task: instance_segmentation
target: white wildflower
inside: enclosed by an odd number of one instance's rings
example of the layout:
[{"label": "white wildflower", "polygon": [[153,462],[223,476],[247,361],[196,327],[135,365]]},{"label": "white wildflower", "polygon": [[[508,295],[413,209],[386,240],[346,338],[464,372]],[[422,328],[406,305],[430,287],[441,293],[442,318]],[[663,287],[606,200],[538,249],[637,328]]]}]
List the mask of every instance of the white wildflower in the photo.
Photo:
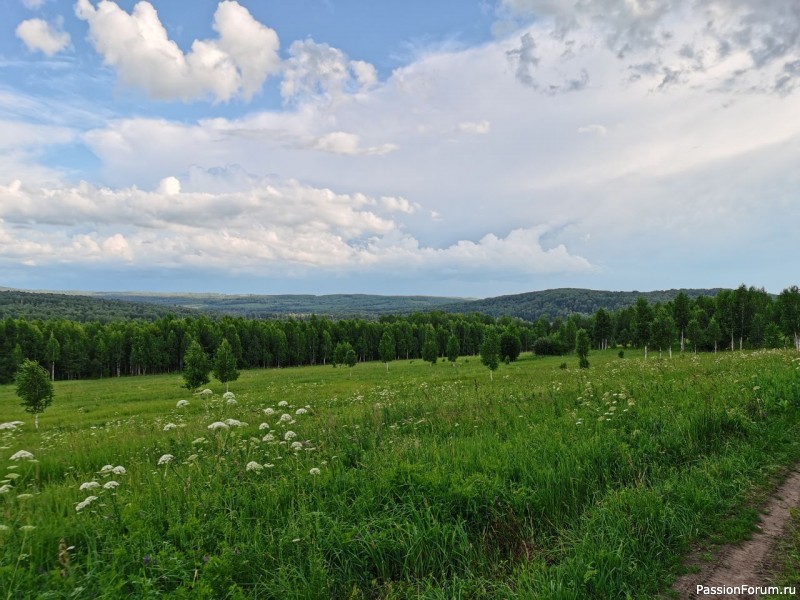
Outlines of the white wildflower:
[{"label": "white wildflower", "polygon": [[281,401],[278,403],[278,407],[284,407],[288,406],[288,402],[284,400],[285,401]]},{"label": "white wildflower", "polygon": [[20,500],[25,500],[29,499],[33,497],[33,494],[27,493],[21,493],[23,494],[19,494],[15,497]]},{"label": "white wildflower", "polygon": [[297,434],[289,429],[284,435],[284,440],[288,442],[293,440],[296,436]]},{"label": "white wildflower", "polygon": [[262,438],[262,441],[267,442],[273,442],[275,441],[275,437],[273,434],[269,433]]},{"label": "white wildflower", "polygon": [[[203,437],[199,437],[192,441],[192,445],[202,444],[206,442],[206,439]],[[209,425],[209,429],[211,428]]]},{"label": "white wildflower", "polygon": [[226,400],[226,404],[230,406],[232,406],[237,405],[237,401],[233,398],[229,398]]},{"label": "white wildflower", "polygon": [[307,413],[308,411],[304,408],[300,408],[294,413],[297,415],[303,415]]},{"label": "white wildflower", "polygon": [[15,472],[10,472],[12,473],[8,473],[4,476],[8,479],[16,479],[20,477],[20,474]]},{"label": "white wildflower", "polygon": [[230,391],[226,391],[223,395],[223,398],[227,399],[230,398],[235,398],[235,394],[234,393]]},{"label": "white wildflower", "polygon": [[171,454],[163,454],[159,459],[157,463],[158,466],[167,464],[172,461],[175,457]]},{"label": "white wildflower", "polygon": [[285,413],[281,415],[280,420],[279,418],[280,423],[287,423],[292,421],[293,420],[290,414]]},{"label": "white wildflower", "polygon": [[187,406],[189,406],[189,401],[184,399],[177,401],[176,408],[179,408],[177,409],[183,408]]},{"label": "white wildflower", "polygon": [[294,451],[298,451],[304,448],[302,442],[296,441],[292,443],[290,448]]},{"label": "white wildflower", "polygon": [[265,463],[264,466],[266,468],[274,468],[274,464],[269,463]]},{"label": "white wildflower", "polygon": [[110,480],[103,485],[103,488],[107,490],[111,490],[116,488],[120,485],[119,482],[118,482],[114,480]]},{"label": "white wildflower", "polygon": [[77,512],[79,512],[88,506],[99,498],[96,496],[90,495],[81,502],[77,504],[75,508]]},{"label": "white wildflower", "polygon": [[99,472],[101,474],[107,474],[111,472],[112,472],[115,467],[112,465],[108,464],[103,466]]},{"label": "white wildflower", "polygon": [[19,528],[21,530],[19,531],[27,532],[32,531],[36,529],[36,526],[30,525],[24,525]]},{"label": "white wildflower", "polygon": [[259,425],[259,430],[266,430],[270,429],[270,427],[268,423],[264,422]]},{"label": "white wildflower", "polygon": [[245,424],[238,420],[236,419],[230,418],[225,420],[225,422],[228,426],[235,427],[241,427],[245,425]]},{"label": "white wildflower", "polygon": [[247,463],[246,467],[246,471],[252,471],[259,472],[263,469],[262,465],[254,461],[251,461]]},{"label": "white wildflower", "polygon": [[11,422],[6,422],[4,423],[0,423],[0,430],[15,430],[18,426]]},{"label": "white wildflower", "polygon": [[198,393],[200,394],[199,395],[205,396],[209,396],[213,395],[213,391],[207,388]]},{"label": "white wildflower", "polygon": [[4,494],[7,493],[13,489],[11,485],[7,484],[3,484],[5,485],[0,486],[0,494]]},{"label": "white wildflower", "polygon": [[10,457],[9,461],[10,460],[16,461],[17,460],[30,460],[34,458],[33,454],[25,450],[20,450]]},{"label": "white wildflower", "polygon": [[318,468],[315,467],[310,469],[309,473],[314,476],[320,475],[321,472],[319,468]]},{"label": "white wildflower", "polygon": [[88,482],[82,483],[80,487],[80,491],[85,491],[93,489],[100,487],[100,484],[96,481],[90,481]]},{"label": "white wildflower", "polygon": [[116,475],[123,475],[127,474],[125,467],[120,465],[115,467],[111,470],[112,473]]},{"label": "white wildflower", "polygon": [[213,431],[219,429],[229,429],[229,427],[226,423],[217,421],[218,422],[214,422],[208,426],[208,429]]},{"label": "white wildflower", "polygon": [[7,525],[3,524],[0,524],[0,531],[9,531],[10,529]]},{"label": "white wildflower", "polygon": [[178,426],[174,423],[168,423],[163,427],[163,431],[168,431],[176,428]]},{"label": "white wildflower", "polygon": [[263,411],[265,415],[270,416],[274,414],[275,412],[276,411],[272,408],[267,408],[263,410]]}]

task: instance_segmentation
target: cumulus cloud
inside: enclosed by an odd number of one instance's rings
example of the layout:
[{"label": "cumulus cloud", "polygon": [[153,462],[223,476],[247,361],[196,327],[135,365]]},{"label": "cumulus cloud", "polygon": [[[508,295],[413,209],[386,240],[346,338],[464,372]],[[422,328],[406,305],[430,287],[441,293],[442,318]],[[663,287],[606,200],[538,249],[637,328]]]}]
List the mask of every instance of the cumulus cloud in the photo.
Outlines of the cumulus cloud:
[{"label": "cumulus cloud", "polygon": [[37,10],[43,6],[46,0],[22,0],[24,6],[30,10]]},{"label": "cumulus cloud", "polygon": [[510,265],[525,272],[582,271],[593,268],[587,260],[570,254],[563,245],[545,250],[540,240],[546,228],[514,230],[503,238],[490,233],[477,241],[462,241],[443,247],[423,246],[396,221],[378,212],[412,214],[419,206],[404,198],[384,197],[377,199],[360,194],[340,194],[294,182],[256,187],[239,192],[217,194],[180,192],[177,178],[168,178],[154,193],[132,188],[112,190],[83,183],[75,187],[29,188],[17,180],[0,188],[0,240],[7,249],[2,257],[29,264],[107,262],[122,261],[140,266],[165,267],[198,267],[254,273],[281,273],[296,266],[335,271],[394,267],[455,269],[468,271],[494,264]]},{"label": "cumulus cloud", "polygon": [[479,122],[469,121],[462,122],[457,125],[456,130],[461,133],[473,135],[483,135],[488,134],[491,130],[491,123],[487,120],[477,121]]},{"label": "cumulus cloud", "polygon": [[39,51],[48,56],[53,56],[67,48],[70,43],[70,37],[68,33],[61,30],[60,27],[52,25],[41,19],[31,19],[20,22],[15,31],[16,36],[23,41],[27,48],[31,51]]},{"label": "cumulus cloud", "polygon": [[317,43],[310,39],[294,41],[289,49],[289,57],[283,66],[283,79],[281,83],[281,93],[285,101],[289,102],[319,96],[334,99],[341,97],[345,92],[355,92],[367,90],[377,84],[377,74],[373,65],[363,61],[352,61],[340,50],[323,43]]},{"label": "cumulus cloud", "polygon": [[194,40],[190,52],[185,53],[170,39],[153,5],[145,1],[138,1],[130,15],[110,0],[103,0],[96,6],[89,0],[78,0],[75,10],[78,17],[88,23],[90,39],[107,64],[114,67],[125,85],[142,89],[154,99],[191,101],[209,96],[220,103],[239,96],[249,101],[261,88],[267,77],[280,71],[279,40],[275,31],[255,20],[246,8],[231,0],[220,2],[214,16],[213,28],[219,36],[211,40]]},{"label": "cumulus cloud", "polygon": [[337,131],[322,136],[314,141],[312,145],[314,149],[336,154],[349,155],[382,155],[387,154],[397,149],[396,145],[389,143],[371,147],[362,147],[360,136],[352,133]]}]

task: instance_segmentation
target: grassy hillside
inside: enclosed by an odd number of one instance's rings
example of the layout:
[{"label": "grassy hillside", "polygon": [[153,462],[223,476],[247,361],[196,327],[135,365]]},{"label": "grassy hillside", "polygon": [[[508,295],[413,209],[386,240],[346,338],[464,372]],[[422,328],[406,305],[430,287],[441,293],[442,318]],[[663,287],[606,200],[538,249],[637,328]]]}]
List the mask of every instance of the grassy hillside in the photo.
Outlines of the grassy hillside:
[{"label": "grassy hillside", "polygon": [[[25,421],[19,428],[0,430],[0,490],[0,586],[11,598],[116,597],[341,599],[593,599],[654,598],[669,587],[682,556],[698,539],[733,540],[747,536],[758,514],[748,501],[778,468],[800,458],[800,360],[794,352],[726,353],[644,361],[632,350],[621,360],[612,352],[590,354],[591,369],[557,368],[562,359],[524,359],[499,368],[492,383],[477,358],[461,358],[456,367],[404,361],[358,364],[353,370],[325,367],[246,371],[232,386],[237,404],[224,402],[219,383],[209,399],[186,393],[178,375],[56,383],[56,401],[41,417],[41,432],[35,432],[9,386],[0,387],[0,422]],[[22,449],[34,454],[36,462],[9,458]]]}]

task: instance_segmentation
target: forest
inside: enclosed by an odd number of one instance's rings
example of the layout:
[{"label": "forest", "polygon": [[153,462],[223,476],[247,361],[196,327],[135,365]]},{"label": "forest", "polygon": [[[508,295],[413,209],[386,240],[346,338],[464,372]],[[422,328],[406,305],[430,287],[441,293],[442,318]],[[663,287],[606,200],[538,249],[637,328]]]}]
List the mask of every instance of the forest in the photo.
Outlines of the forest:
[{"label": "forest", "polygon": [[712,297],[700,296],[693,298],[682,292],[669,302],[653,304],[641,295],[633,306],[612,310],[601,308],[591,315],[573,314],[565,319],[541,317],[534,322],[507,316],[497,318],[484,314],[450,314],[440,311],[407,315],[383,315],[376,321],[362,318],[338,319],[319,317],[262,320],[233,316],[216,317],[168,314],[155,319],[97,320],[6,318],[0,322],[0,383],[10,383],[23,359],[36,360],[50,371],[53,379],[73,379],[177,372],[183,370],[183,355],[194,339],[210,357],[224,339],[230,343],[240,368],[271,368],[330,363],[339,344],[351,344],[359,362],[377,360],[385,355],[380,346],[385,335],[397,358],[430,360],[454,354],[465,356],[477,354],[486,332],[493,328],[501,338],[501,358],[514,361],[520,352],[531,351],[541,355],[567,354],[574,349],[577,331],[587,330],[594,348],[633,347],[671,353],[674,348],[683,351],[710,351],[794,346],[800,351],[800,289],[793,285],[774,297],[761,289],[741,285],[737,290],[722,290]]}]

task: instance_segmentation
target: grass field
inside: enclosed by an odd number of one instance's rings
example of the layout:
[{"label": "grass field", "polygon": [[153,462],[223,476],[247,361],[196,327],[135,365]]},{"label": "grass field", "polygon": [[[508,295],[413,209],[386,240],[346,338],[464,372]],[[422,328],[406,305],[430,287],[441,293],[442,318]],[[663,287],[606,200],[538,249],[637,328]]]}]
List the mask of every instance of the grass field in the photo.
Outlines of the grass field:
[{"label": "grass field", "polygon": [[[432,367],[420,361],[362,364],[353,369],[318,367],[244,372],[231,386],[237,404],[227,404],[218,382],[210,399],[187,393],[178,375],[55,383],[56,397],[36,433],[9,386],[0,387],[0,421],[25,421],[18,429],[0,431],[0,572],[0,588],[10,598],[407,598],[648,598],[667,593],[683,555],[698,541],[726,542],[747,536],[758,514],[752,500],[782,468],[800,459],[800,359],[795,352],[731,353],[644,360],[631,351],[622,360],[612,351],[590,354],[591,369],[558,368],[564,358],[542,359],[525,355],[516,363],[499,367],[493,382],[475,357]],[[8,459],[21,449],[33,453],[35,461]]]}]

